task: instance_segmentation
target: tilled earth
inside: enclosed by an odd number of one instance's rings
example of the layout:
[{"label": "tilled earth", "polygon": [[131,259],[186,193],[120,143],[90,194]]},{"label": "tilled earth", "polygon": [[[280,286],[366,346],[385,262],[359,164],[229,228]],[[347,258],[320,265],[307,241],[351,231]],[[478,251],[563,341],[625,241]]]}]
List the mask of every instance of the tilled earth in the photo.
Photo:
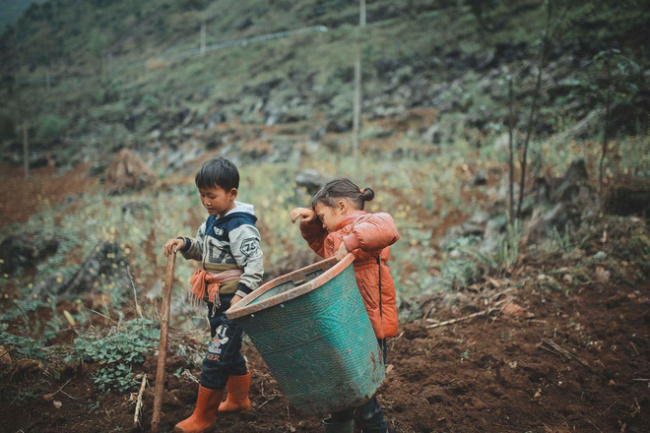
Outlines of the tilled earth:
[{"label": "tilled earth", "polygon": [[[389,374],[377,395],[394,432],[595,432],[650,432],[650,426],[650,283],[637,286],[591,285],[569,292],[538,292],[526,290],[511,293],[510,306],[499,311],[431,329],[427,320],[402,324],[401,335],[389,342]],[[76,433],[150,430],[154,388],[148,387],[144,394],[144,412],[140,427],[133,427],[135,393],[100,393],[94,389],[92,378],[93,365],[67,365],[58,381],[48,377],[13,379],[23,381],[19,392],[30,393],[31,398],[4,402],[0,410],[2,432],[61,432]],[[245,351],[253,377],[251,391],[253,410],[247,414],[222,416],[213,432],[320,432],[320,417],[302,415],[290,406],[260,356],[252,346],[246,346]],[[167,364],[167,379],[162,418],[162,431],[171,431],[175,423],[188,416],[193,410],[197,385],[186,377],[173,375],[188,361],[171,352]],[[437,308],[437,320],[460,318],[469,315],[457,308]],[[155,378],[156,358],[151,356],[140,369]],[[174,341],[182,340],[182,335],[172,335]],[[61,391],[46,400],[43,395],[54,393]],[[60,402],[60,408],[55,407],[52,400]]]}]

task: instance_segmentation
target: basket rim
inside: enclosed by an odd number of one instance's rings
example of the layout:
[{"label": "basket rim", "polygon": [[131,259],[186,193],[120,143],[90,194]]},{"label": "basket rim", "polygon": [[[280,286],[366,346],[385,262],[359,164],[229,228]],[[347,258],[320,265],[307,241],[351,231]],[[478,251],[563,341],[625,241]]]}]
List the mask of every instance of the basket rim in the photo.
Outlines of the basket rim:
[{"label": "basket rim", "polygon": [[[343,259],[337,262],[335,257],[326,259],[271,280],[241,299],[236,305],[231,307],[226,313],[226,317],[231,320],[255,313],[265,309],[293,299],[317,289],[346,269],[355,259],[354,254],[348,253]],[[323,274],[305,283],[279,294],[257,303],[250,304],[255,300],[270,290],[281,284],[291,281],[299,274],[304,274],[317,269],[324,270]],[[328,267],[333,262],[334,266]]]}]

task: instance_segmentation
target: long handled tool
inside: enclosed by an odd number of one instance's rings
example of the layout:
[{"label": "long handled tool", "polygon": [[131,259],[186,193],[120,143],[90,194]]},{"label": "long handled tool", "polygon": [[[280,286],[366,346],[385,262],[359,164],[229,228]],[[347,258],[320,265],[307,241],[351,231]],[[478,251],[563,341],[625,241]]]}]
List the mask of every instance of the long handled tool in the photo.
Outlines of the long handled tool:
[{"label": "long handled tool", "polygon": [[163,302],[161,308],[161,324],[160,328],[161,332],[159,344],[159,353],[155,383],[153,414],[151,429],[153,433],[159,432],[160,423],[162,400],[164,389],[166,354],[167,356],[168,335],[170,308],[175,266],[176,253],[172,252],[169,256],[166,270],[165,281],[165,287],[163,297]]}]

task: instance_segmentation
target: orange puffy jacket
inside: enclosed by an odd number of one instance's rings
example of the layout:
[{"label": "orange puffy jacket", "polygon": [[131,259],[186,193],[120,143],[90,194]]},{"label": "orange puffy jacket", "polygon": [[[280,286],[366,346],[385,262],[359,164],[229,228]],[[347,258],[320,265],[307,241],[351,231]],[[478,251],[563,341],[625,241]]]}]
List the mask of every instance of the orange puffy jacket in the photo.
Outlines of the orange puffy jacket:
[{"label": "orange puffy jacket", "polygon": [[[400,238],[392,216],[386,213],[371,214],[358,210],[345,217],[337,227],[336,231],[328,233],[317,218],[309,222],[301,222],[300,227],[302,236],[308,243],[311,249],[324,258],[333,257],[343,241],[348,250],[355,255],[354,267],[357,283],[377,339],[398,336],[398,322],[395,286],[387,262],[390,256],[390,246]],[[380,277],[381,270],[381,297],[379,291]],[[377,260],[378,255],[381,259],[379,264]]]}]

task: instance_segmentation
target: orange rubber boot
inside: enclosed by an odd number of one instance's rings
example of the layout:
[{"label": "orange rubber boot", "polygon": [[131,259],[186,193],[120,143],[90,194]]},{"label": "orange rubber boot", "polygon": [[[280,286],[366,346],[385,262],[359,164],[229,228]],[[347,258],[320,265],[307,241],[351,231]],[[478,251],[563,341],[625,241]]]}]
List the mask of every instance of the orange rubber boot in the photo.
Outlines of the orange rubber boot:
[{"label": "orange rubber boot", "polygon": [[209,430],[215,425],[216,421],[219,404],[223,396],[224,390],[210,390],[199,385],[196,407],[192,415],[186,419],[177,424],[174,429],[174,433],[203,433]]},{"label": "orange rubber boot", "polygon": [[251,382],[251,374],[249,370],[246,375],[234,376],[230,376],[227,383],[227,397],[225,401],[220,404],[218,411],[221,412],[236,412],[234,411],[244,412],[249,411],[251,407],[251,403],[248,395]]}]

